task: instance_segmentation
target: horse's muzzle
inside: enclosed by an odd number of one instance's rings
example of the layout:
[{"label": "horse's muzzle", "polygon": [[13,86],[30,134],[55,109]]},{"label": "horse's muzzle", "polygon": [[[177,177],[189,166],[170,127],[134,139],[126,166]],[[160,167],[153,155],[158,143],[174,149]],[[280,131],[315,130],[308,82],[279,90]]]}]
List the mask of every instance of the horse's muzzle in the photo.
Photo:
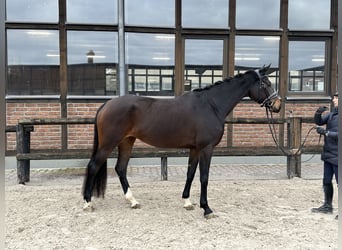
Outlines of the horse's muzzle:
[{"label": "horse's muzzle", "polygon": [[261,107],[265,107],[272,112],[277,113],[280,111],[281,107],[281,99],[277,92],[274,92],[270,95],[261,103],[260,104]]},{"label": "horse's muzzle", "polygon": [[281,109],[281,98],[277,97],[279,98],[277,98],[270,100],[270,102],[266,104],[266,106],[271,112],[278,113]]}]

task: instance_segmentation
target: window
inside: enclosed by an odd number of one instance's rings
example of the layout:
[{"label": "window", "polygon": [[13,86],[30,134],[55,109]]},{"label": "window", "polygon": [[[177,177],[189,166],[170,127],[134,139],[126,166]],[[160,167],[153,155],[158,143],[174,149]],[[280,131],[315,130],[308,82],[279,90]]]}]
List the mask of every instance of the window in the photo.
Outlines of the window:
[{"label": "window", "polygon": [[235,69],[237,73],[251,69],[256,69],[262,67],[262,66],[271,64],[271,68],[274,72],[271,74],[269,76],[274,88],[278,90],[278,86],[279,78],[278,80],[279,50],[279,42],[280,38],[277,36],[236,36],[235,57]]},{"label": "window", "polygon": [[288,22],[289,29],[308,30],[330,30],[330,0],[289,0],[288,7],[288,11],[289,15]]},{"label": "window", "polygon": [[102,32],[80,31],[69,31],[68,34],[68,86],[68,91],[70,95],[117,95],[119,91],[116,78],[117,54],[117,33],[113,32]]},{"label": "window", "polygon": [[104,0],[100,1],[84,0],[67,0],[67,21],[73,23],[101,24],[112,24],[117,23],[117,0]]},{"label": "window", "polygon": [[142,95],[174,95],[174,88],[173,84],[174,74],[174,35],[164,34],[129,33],[126,33],[126,64],[128,64],[128,80],[129,84],[128,88],[131,93]]},{"label": "window", "polygon": [[265,0],[261,1],[249,0],[237,0],[236,3],[236,24],[237,28],[260,29],[279,29],[280,11],[280,0]]},{"label": "window", "polygon": [[199,28],[228,28],[229,4],[229,0],[189,0],[185,1],[182,1],[182,27]]},{"label": "window", "polygon": [[50,30],[19,30],[7,30],[7,55],[8,53],[7,62],[8,67],[7,70],[7,95],[54,95],[59,94],[59,45],[58,40],[59,38],[58,31]]},{"label": "window", "polygon": [[[336,62],[336,48],[337,30],[332,30],[337,23],[336,10],[330,9],[337,6],[338,0],[265,0],[261,1],[247,0],[236,0],[232,2],[228,0],[122,0],[124,13],[119,13],[118,0],[105,0],[98,2],[90,0],[6,0],[6,19],[5,26],[7,34],[6,54],[6,93],[14,98],[21,98],[13,95],[63,95],[62,101],[67,100],[64,95],[94,96],[99,99],[103,96],[123,94],[128,89],[129,93],[142,95],[171,96],[181,94],[183,90],[188,91],[206,86],[222,79],[223,74],[232,73],[232,66],[237,73],[271,64],[272,83],[278,88],[280,67],[287,65],[279,65],[280,40],[284,34],[284,41],[289,41],[282,49],[283,62],[288,63],[289,72],[287,81],[283,83],[288,92],[281,91],[282,95],[303,94],[310,95],[325,94],[336,86],[336,65],[329,65]],[[118,65],[119,52],[118,41],[118,20],[119,14],[124,16],[124,46],[125,65],[119,68],[124,70],[126,83],[121,84],[126,88],[120,92]],[[61,74],[60,69],[67,70],[67,81],[59,79]],[[281,18],[281,7],[288,8],[288,17]],[[229,27],[229,18],[236,19],[236,27]],[[288,19],[288,27],[280,27],[280,22]],[[184,68],[175,67],[175,59],[179,60]],[[229,3],[234,4],[236,8],[229,9]],[[180,27],[175,27],[176,22],[180,22]],[[234,56],[234,65],[225,65],[232,62]],[[229,37],[235,40],[230,42]]]},{"label": "window", "polygon": [[164,1],[156,0],[130,0],[125,2],[125,22],[127,25],[144,26],[175,27],[175,4],[174,0],[162,0]]},{"label": "window", "polygon": [[279,58],[279,42],[280,38],[277,36],[236,36],[235,59],[235,66],[245,68],[258,68],[264,65],[270,64],[274,67],[278,68]]},{"label": "window", "polygon": [[185,70],[184,74],[185,78],[185,91],[189,91],[198,88],[204,87],[212,84],[222,79],[223,73],[223,40],[214,40],[192,39],[185,39]]},{"label": "window", "polygon": [[289,41],[289,91],[296,92],[325,92],[325,86],[324,82],[325,77],[324,75],[325,69],[325,41]]},{"label": "window", "polygon": [[6,10],[7,21],[34,22],[50,22],[54,23],[58,22],[58,0],[28,0],[24,1],[20,0],[6,0]]}]

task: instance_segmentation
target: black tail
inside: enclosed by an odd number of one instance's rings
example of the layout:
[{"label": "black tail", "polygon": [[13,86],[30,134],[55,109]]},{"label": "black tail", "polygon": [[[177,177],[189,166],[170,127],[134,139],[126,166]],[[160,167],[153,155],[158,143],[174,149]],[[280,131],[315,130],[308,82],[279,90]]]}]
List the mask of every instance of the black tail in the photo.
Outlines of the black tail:
[{"label": "black tail", "polygon": [[84,180],[83,187],[83,195],[85,195],[86,189],[92,188],[86,185],[92,185],[91,183],[89,183],[91,175],[95,174],[94,181],[93,179],[93,184],[92,193],[93,194],[97,197],[104,196],[106,188],[107,180],[107,160],[102,164],[97,172],[98,173],[94,173],[95,169],[95,166],[93,166],[95,162],[95,158],[98,150],[98,139],[97,120],[97,116],[99,112],[103,107],[106,104],[103,104],[98,110],[95,119],[94,131],[94,135],[93,150],[91,158],[88,164]]}]

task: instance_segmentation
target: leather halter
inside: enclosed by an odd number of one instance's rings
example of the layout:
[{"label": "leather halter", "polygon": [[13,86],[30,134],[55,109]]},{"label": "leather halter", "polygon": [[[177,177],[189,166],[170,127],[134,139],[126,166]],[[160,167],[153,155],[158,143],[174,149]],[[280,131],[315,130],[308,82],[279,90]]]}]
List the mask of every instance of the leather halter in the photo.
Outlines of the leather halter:
[{"label": "leather halter", "polygon": [[[268,103],[273,99],[278,97],[279,98],[278,94],[274,89],[273,93],[269,94],[260,104],[261,107],[267,106]],[[267,77],[261,75],[259,70],[255,70],[254,72],[256,73],[260,81],[260,88],[264,89],[264,90],[268,95],[268,92],[265,86],[264,80]]]}]

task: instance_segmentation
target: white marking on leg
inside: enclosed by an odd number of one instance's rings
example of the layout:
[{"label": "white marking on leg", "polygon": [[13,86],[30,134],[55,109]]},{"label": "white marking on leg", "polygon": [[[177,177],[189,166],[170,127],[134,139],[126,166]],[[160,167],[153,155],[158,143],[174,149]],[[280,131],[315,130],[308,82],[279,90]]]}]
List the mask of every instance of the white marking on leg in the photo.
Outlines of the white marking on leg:
[{"label": "white marking on leg", "polygon": [[84,212],[85,211],[91,212],[94,211],[94,207],[92,202],[87,202],[85,201],[83,208]]},{"label": "white marking on leg", "polygon": [[185,198],[183,199],[184,201],[184,206],[183,207],[187,210],[193,210],[194,208],[194,207],[189,198]]},{"label": "white marking on leg", "polygon": [[131,208],[140,208],[140,205],[138,201],[134,198],[132,193],[130,189],[129,187],[125,195],[125,199],[131,203]]}]

